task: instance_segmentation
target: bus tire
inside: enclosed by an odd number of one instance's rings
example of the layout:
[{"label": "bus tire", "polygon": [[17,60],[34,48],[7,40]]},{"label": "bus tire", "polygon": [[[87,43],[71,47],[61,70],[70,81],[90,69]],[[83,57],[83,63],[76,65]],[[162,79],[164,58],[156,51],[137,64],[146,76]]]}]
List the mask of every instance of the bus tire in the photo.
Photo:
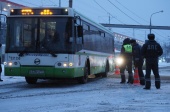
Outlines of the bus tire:
[{"label": "bus tire", "polygon": [[36,84],[38,79],[33,77],[25,77],[26,82],[29,84]]},{"label": "bus tire", "polygon": [[106,64],[105,71],[106,72],[102,73],[102,77],[107,77],[107,75],[109,71],[109,64],[107,60]]},{"label": "bus tire", "polygon": [[89,74],[89,69],[86,63],[86,66],[84,68],[84,76],[78,78],[78,82],[81,84],[83,84],[87,83],[88,79],[88,74],[89,76],[88,72]]}]

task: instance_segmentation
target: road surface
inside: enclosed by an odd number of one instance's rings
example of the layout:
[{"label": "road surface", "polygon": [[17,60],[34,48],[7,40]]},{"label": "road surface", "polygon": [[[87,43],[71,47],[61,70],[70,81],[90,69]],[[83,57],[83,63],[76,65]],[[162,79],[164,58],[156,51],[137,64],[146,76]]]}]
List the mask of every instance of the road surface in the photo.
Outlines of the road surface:
[{"label": "road surface", "polygon": [[119,112],[138,112],[136,111],[145,112],[169,112],[170,108],[170,80],[166,79],[163,79],[161,85],[161,89],[157,90],[154,85],[154,81],[152,78],[152,83],[151,90],[143,90],[143,86],[131,84],[119,84],[120,80],[119,76],[114,76],[113,74],[109,74],[108,78],[100,78],[90,79],[87,84],[79,84],[73,80],[70,81],[66,80],[57,81],[57,80],[53,81],[45,80],[39,80],[36,85],[30,85],[25,82],[24,78],[9,77],[7,78],[8,82],[11,80],[16,80],[8,83],[4,80],[4,82],[0,82],[0,111],[3,112],[114,112],[112,111]]}]

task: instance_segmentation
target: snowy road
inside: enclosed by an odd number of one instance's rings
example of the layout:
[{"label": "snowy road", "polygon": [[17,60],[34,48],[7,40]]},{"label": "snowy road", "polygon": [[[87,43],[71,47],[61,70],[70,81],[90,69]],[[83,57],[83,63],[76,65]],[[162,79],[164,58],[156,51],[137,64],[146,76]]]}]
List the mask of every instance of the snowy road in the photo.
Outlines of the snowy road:
[{"label": "snowy road", "polygon": [[162,85],[160,90],[157,90],[154,85],[152,80],[152,86],[151,90],[142,90],[143,86],[137,85],[121,84],[119,83],[120,79],[116,78],[109,77],[107,78],[92,79],[86,84],[82,85],[78,84],[74,81],[57,82],[51,81],[41,81],[36,85],[30,85],[26,84],[24,80],[22,82],[4,85],[0,85],[0,103],[1,101],[0,108],[1,112],[111,112],[115,111],[120,112],[124,111],[137,112],[137,111],[144,112],[149,112],[151,111],[156,112],[160,111],[161,112],[168,112],[170,108],[170,80],[163,80]]},{"label": "snowy road", "polygon": [[4,81],[0,83],[0,112],[114,112],[169,112],[170,108],[170,88],[169,67],[161,67],[160,74],[164,77],[161,84],[161,89],[157,90],[154,85],[154,80],[152,77],[152,83],[151,90],[144,90],[142,86],[138,85],[124,84],[119,84],[120,80],[119,76],[114,76],[113,74],[109,74],[109,77],[105,78],[90,79],[87,84],[77,84],[77,82],[73,80],[71,81],[66,80],[62,81],[47,81],[41,80],[35,85],[28,85],[22,77],[9,77],[3,76]]}]

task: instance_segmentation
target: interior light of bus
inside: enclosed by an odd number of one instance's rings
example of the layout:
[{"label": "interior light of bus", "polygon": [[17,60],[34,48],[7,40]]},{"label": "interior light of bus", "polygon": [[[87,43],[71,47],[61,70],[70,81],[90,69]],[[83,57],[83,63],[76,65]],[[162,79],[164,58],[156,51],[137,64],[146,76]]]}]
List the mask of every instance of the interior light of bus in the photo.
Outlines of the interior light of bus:
[{"label": "interior light of bus", "polygon": [[34,14],[32,10],[30,9],[23,9],[21,11],[23,16],[24,15],[33,15]]},{"label": "interior light of bus", "polygon": [[41,12],[39,13],[42,15],[52,15],[53,14],[49,9],[45,9]]},{"label": "interior light of bus", "polygon": [[73,65],[73,63],[70,62],[69,65],[71,68]]}]

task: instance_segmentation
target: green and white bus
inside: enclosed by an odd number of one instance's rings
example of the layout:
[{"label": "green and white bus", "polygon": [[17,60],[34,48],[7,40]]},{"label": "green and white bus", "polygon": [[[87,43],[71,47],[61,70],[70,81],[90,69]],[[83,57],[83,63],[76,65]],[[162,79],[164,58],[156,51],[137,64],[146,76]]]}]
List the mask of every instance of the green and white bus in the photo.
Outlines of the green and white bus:
[{"label": "green and white bus", "polygon": [[[6,40],[5,59],[4,66],[5,72],[5,76],[23,76],[28,84],[35,84],[38,79],[52,79],[69,78],[73,78],[77,79],[79,83],[86,83],[89,75],[94,74],[99,74],[103,76],[103,77],[107,77],[107,73],[114,70],[114,37],[112,32],[101,25],[94,22],[71,8],[64,8],[32,8],[12,9],[9,16],[7,18],[7,35]],[[52,37],[59,38],[50,42],[53,43],[48,43],[49,40],[48,33],[50,31]]]}]

